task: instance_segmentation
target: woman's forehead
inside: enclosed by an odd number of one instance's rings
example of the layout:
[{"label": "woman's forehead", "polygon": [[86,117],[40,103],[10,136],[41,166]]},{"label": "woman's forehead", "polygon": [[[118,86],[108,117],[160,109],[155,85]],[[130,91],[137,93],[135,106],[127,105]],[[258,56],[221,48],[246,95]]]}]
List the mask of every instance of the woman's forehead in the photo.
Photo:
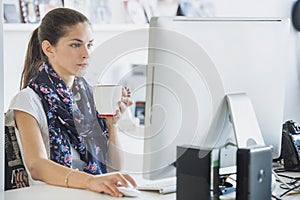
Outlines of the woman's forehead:
[{"label": "woman's forehead", "polygon": [[66,30],[66,34],[63,36],[66,38],[74,38],[84,40],[89,40],[87,41],[93,40],[93,34],[91,26],[87,23],[78,23],[78,24],[71,26],[67,27]]}]

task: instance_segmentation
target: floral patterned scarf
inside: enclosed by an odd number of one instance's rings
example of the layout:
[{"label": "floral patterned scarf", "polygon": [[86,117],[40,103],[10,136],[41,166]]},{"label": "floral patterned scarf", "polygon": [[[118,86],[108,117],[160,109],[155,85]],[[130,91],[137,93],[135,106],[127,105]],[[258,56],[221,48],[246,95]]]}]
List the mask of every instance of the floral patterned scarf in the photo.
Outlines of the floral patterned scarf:
[{"label": "floral patterned scarf", "polygon": [[29,82],[29,86],[38,94],[41,99],[48,123],[50,147],[50,159],[60,164],[72,168],[72,157],[71,146],[79,153],[80,159],[87,164],[83,167],[83,171],[93,174],[101,174],[107,172],[106,165],[106,158],[108,146],[108,133],[105,120],[97,117],[98,115],[94,105],[92,89],[82,77],[76,77],[74,82],[73,91],[71,91],[62,79],[58,75],[49,64],[43,64],[39,69],[39,73],[37,77],[33,79]]}]

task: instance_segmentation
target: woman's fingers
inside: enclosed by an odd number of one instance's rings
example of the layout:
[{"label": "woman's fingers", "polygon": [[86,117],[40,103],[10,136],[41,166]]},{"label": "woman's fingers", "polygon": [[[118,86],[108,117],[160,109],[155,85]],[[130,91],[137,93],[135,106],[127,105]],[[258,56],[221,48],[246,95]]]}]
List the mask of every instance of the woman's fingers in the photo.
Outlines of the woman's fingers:
[{"label": "woman's fingers", "polygon": [[117,187],[120,186],[128,187],[130,184],[135,187],[136,187],[136,183],[135,182],[131,176],[127,174],[122,174],[118,172],[114,172],[116,173],[110,173],[97,176],[94,176],[92,179],[91,183],[89,184],[89,188],[90,190],[102,193],[105,193],[110,195],[114,197],[122,197],[123,195],[118,189]]},{"label": "woman's fingers", "polygon": [[127,108],[126,104],[122,101],[121,100],[118,104],[120,113],[121,114],[125,112]]},{"label": "woman's fingers", "polygon": [[[102,187],[102,191],[105,193],[115,197],[118,196],[120,196],[119,192],[120,193],[116,188],[116,187],[109,186],[111,185],[108,183],[104,183],[100,186]],[[113,189],[114,187],[115,189],[115,190]]]},{"label": "woman's fingers", "polygon": [[133,104],[131,98],[131,92],[129,88],[125,86],[125,87],[122,88],[122,96],[121,101],[127,106],[131,106]]},{"label": "woman's fingers", "polygon": [[132,105],[133,103],[131,98],[129,97],[123,97],[121,98],[121,102],[122,102],[128,107]]},{"label": "woman's fingers", "polygon": [[129,186],[126,178],[123,174],[117,173],[118,179],[119,184],[120,184],[125,187],[128,187]]},{"label": "woman's fingers", "polygon": [[130,182],[132,186],[136,187],[137,186],[135,181],[134,180],[131,176],[127,174],[123,174],[123,175],[126,179],[126,180]]},{"label": "woman's fingers", "polygon": [[117,189],[117,185],[113,183],[109,182],[108,183],[106,186],[108,193],[109,194],[112,196],[117,197],[121,197],[124,195]]},{"label": "woman's fingers", "polygon": [[122,88],[122,96],[125,97],[131,97],[131,92],[129,88],[125,86],[125,87]]},{"label": "woman's fingers", "polygon": [[121,197],[124,195],[116,188],[119,186],[127,186],[127,182],[124,176],[119,173],[108,173],[110,174],[105,174],[97,176],[94,177],[92,182],[89,188],[90,190],[102,193],[105,193],[110,195],[114,197]]},{"label": "woman's fingers", "polygon": [[110,174],[109,181],[105,182],[106,189],[108,194],[110,194],[112,196],[118,197],[122,197],[123,195],[117,188],[117,186],[121,186],[128,187],[128,180],[131,184],[135,185],[135,183],[132,178],[128,175],[123,175],[119,173],[116,173],[111,175]]}]

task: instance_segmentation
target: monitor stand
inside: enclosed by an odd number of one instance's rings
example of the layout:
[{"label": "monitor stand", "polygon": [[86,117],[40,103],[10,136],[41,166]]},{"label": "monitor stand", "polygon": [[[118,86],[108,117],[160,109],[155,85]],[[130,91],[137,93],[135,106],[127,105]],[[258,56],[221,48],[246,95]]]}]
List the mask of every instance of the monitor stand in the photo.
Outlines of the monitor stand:
[{"label": "monitor stand", "polygon": [[227,102],[230,114],[230,119],[233,125],[234,133],[236,138],[237,146],[238,148],[242,148],[254,146],[265,146],[265,143],[254,111],[253,106],[250,99],[246,93],[235,93],[233,94],[227,94],[226,97]]},{"label": "monitor stand", "polygon": [[230,119],[232,122],[234,132],[238,148],[236,161],[237,165],[236,170],[236,176],[237,180],[236,185],[236,199],[241,200],[246,199],[250,200],[263,199],[271,199],[272,154],[272,149],[266,146],[251,102],[250,98],[244,93],[238,93],[234,94],[227,94],[226,99],[228,104]]}]

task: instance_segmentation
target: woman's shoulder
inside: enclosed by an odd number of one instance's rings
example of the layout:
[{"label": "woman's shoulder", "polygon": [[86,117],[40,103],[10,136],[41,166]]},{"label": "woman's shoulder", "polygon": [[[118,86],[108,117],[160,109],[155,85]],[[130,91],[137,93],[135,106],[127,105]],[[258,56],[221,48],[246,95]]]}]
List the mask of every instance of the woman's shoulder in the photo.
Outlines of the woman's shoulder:
[{"label": "woman's shoulder", "polygon": [[39,97],[31,88],[27,87],[18,92],[12,99],[10,103],[10,108],[11,106],[20,105],[25,105],[29,103],[30,104],[40,102],[40,98]]},{"label": "woman's shoulder", "polygon": [[6,113],[7,115],[11,115],[13,112],[13,110],[19,110],[30,114],[36,118],[38,117],[36,116],[40,116],[40,114],[43,109],[41,101],[38,95],[30,88],[25,88],[20,91],[14,96],[10,102],[10,104],[8,109]]},{"label": "woman's shoulder", "polygon": [[39,98],[37,93],[35,93],[35,92],[32,88],[28,87],[27,87],[23,89],[18,92],[15,96],[15,98],[25,97],[26,98],[38,99]]}]

